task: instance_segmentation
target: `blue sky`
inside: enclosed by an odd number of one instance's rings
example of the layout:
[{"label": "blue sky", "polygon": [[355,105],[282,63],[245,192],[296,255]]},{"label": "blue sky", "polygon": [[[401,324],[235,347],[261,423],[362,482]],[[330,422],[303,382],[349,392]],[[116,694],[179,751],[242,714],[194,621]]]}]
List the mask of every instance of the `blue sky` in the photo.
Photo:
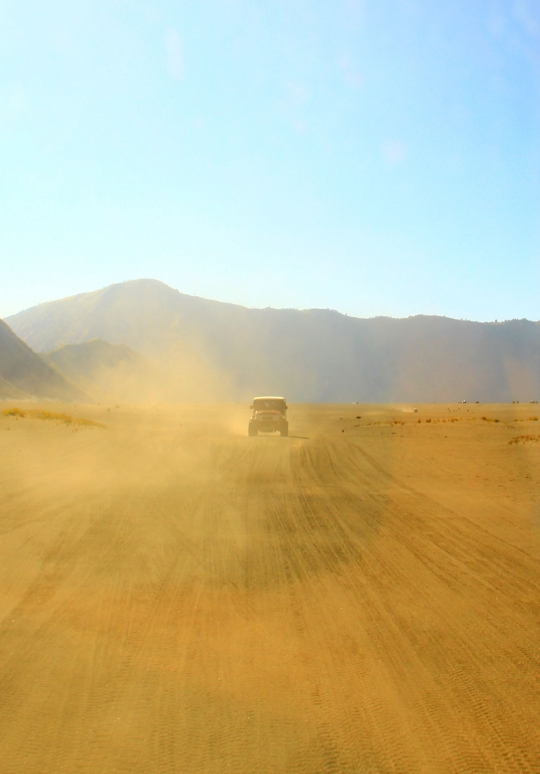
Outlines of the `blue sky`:
[{"label": "blue sky", "polygon": [[540,316],[540,5],[529,0],[334,0],[330,2],[299,0],[187,0],[183,2],[122,0],[0,2],[0,315],[5,316],[34,304],[140,277],[157,278],[186,293],[253,306],[334,308],[355,316],[437,314],[481,320]]}]

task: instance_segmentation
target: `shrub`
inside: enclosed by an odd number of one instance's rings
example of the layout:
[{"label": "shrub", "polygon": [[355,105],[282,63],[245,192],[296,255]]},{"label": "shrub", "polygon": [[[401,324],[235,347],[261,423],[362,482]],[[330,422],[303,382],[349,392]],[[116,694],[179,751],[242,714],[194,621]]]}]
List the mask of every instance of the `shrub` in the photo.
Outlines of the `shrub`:
[{"label": "shrub", "polygon": [[89,426],[104,427],[104,425],[85,418],[74,417],[63,413],[56,413],[44,410],[34,410],[27,413],[34,418],[44,420],[53,420],[65,423],[66,424],[80,426]]},{"label": "shrub", "polygon": [[52,420],[70,425],[81,426],[92,426],[104,428],[105,426],[101,424],[85,418],[73,417],[64,413],[57,413],[44,410],[35,410],[23,411],[17,407],[4,410],[3,414],[6,416],[12,416],[24,418],[26,416],[42,420]]},{"label": "shrub", "polygon": [[528,441],[533,442],[540,440],[540,435],[532,435],[529,434],[517,436],[509,440],[508,444],[524,443]]},{"label": "shrub", "polygon": [[4,416],[12,416],[24,418],[26,416],[26,412],[25,412],[18,408],[10,408],[12,409],[7,409],[3,411]]}]

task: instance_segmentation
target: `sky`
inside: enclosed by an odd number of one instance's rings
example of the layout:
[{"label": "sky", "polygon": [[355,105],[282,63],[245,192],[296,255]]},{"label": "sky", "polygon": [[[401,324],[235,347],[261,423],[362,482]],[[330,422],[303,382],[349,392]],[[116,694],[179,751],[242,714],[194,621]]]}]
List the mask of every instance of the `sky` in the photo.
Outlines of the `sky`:
[{"label": "sky", "polygon": [[540,319],[540,4],[531,0],[312,0],[93,0],[0,0],[0,317],[36,304],[140,277],[156,278],[188,294],[256,307],[331,308],[354,316],[437,314],[473,320]]}]

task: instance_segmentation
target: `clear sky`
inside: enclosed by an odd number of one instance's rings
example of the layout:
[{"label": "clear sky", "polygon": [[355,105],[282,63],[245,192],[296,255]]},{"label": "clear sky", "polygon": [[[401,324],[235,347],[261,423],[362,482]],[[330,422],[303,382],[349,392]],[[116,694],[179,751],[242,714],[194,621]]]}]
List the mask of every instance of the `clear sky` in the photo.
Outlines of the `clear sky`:
[{"label": "clear sky", "polygon": [[540,317],[540,7],[538,0],[229,0],[0,0],[0,315],[4,316],[35,304],[129,279],[153,277],[190,294],[252,306],[333,308],[356,316],[438,314],[480,320]]}]

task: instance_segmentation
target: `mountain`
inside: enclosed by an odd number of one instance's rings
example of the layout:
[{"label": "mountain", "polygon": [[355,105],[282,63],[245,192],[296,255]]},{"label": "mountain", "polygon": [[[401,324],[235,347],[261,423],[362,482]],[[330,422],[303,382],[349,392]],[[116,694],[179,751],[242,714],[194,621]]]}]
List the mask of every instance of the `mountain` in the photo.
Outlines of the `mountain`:
[{"label": "mountain", "polygon": [[367,319],[350,317],[331,310],[254,309],[185,295],[155,280],[136,280],[34,307],[7,318],[16,333],[39,352],[51,350],[65,344],[82,344],[98,337],[114,345],[124,345],[166,370],[171,381],[182,382],[184,399],[248,399],[255,394],[285,394],[290,401],[405,402],[471,400],[498,401],[538,399],[540,391],[540,323],[519,319],[502,323],[481,323],[421,315],[404,319],[382,317]]},{"label": "mountain", "polygon": [[87,402],[91,399],[75,386],[71,384],[46,363],[26,344],[16,335],[4,321],[0,320],[0,398],[20,398],[31,397],[48,398],[63,401],[76,401]]},{"label": "mountain", "polygon": [[114,345],[99,339],[94,339],[88,342],[77,345],[63,345],[52,351],[42,356],[55,369],[61,371],[71,378],[93,381],[104,369],[108,369],[116,373],[118,368],[123,368],[138,376],[146,366],[146,361],[124,345]]},{"label": "mountain", "polygon": [[[180,341],[168,349],[159,357],[152,359],[145,358],[124,345],[111,344],[99,338],[84,343],[63,345],[48,353],[43,354],[42,358],[70,381],[101,402],[171,402],[195,400],[213,400],[220,396],[214,390],[215,380],[201,358]],[[223,380],[219,381],[223,390]]]},{"label": "mountain", "polygon": [[95,339],[81,344],[65,344],[50,352],[42,355],[43,360],[74,384],[97,399],[104,402],[121,399],[133,402],[148,400],[148,396],[141,387],[141,383],[147,383],[149,364],[140,356],[124,345],[114,345],[99,339]]},{"label": "mountain", "polygon": [[0,400],[13,399],[27,399],[32,397],[29,394],[19,389],[6,380],[0,377]]},{"label": "mountain", "polygon": [[241,326],[257,311],[234,305],[185,295],[156,280],[138,280],[110,286],[101,290],[39,305],[6,319],[16,332],[37,352],[51,351],[64,344],[77,344],[100,338],[112,344],[124,344],[140,354],[152,356],[163,353],[181,339],[205,340],[212,337],[216,329],[224,325],[232,331]]}]

